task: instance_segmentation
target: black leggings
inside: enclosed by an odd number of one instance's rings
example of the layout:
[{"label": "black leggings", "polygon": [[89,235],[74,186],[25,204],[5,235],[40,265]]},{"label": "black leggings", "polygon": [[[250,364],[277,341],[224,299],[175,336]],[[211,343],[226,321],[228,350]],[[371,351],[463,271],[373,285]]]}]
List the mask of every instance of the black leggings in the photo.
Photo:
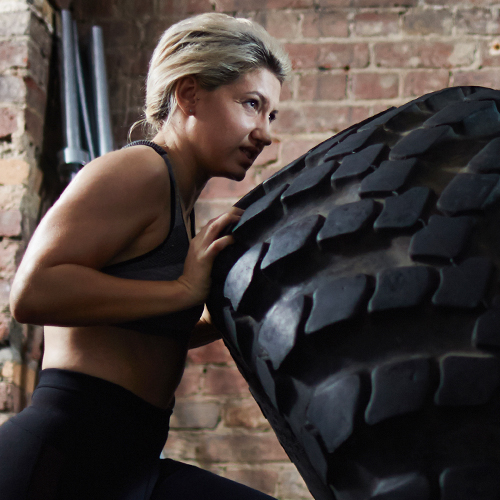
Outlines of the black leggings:
[{"label": "black leggings", "polygon": [[159,457],[167,437],[170,411],[159,409],[117,385],[98,378],[66,370],[48,369],[41,372],[39,384],[34,392],[31,405],[0,427],[0,498],[4,500],[273,500],[269,496],[196,467]]}]

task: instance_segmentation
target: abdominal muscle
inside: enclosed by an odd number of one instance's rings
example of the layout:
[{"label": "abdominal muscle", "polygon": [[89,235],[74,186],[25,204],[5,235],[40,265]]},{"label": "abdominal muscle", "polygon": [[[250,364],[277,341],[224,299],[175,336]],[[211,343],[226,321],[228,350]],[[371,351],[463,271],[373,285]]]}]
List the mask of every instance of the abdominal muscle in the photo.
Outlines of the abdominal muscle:
[{"label": "abdominal muscle", "polygon": [[44,332],[45,342],[42,369],[55,368],[71,370],[98,377],[122,386],[153,405],[166,409],[172,404],[174,393],[180,381],[184,369],[187,352],[176,340],[166,337],[146,334],[112,326],[72,327],[60,327],[46,326]]}]

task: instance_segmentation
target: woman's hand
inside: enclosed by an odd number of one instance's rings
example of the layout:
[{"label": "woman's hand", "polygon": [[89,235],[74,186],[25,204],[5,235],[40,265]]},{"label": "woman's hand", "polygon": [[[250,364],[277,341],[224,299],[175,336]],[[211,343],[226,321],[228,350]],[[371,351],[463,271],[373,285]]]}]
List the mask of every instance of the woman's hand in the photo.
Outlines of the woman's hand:
[{"label": "woman's hand", "polygon": [[220,216],[209,221],[191,241],[188,253],[185,261],[183,274],[178,278],[178,282],[182,284],[188,291],[192,298],[194,304],[202,304],[208,295],[211,282],[210,277],[212,266],[216,256],[225,248],[234,242],[234,238],[230,235],[219,237],[224,228],[230,224],[237,223],[243,214],[243,210],[232,206],[230,211]]}]

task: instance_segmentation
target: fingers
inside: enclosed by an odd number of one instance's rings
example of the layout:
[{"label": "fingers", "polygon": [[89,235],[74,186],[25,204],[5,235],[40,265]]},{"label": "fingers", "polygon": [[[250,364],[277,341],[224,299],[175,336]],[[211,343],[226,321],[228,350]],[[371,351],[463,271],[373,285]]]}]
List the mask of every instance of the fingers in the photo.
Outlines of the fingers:
[{"label": "fingers", "polygon": [[232,224],[236,224],[242,216],[238,208],[238,212],[234,211],[230,211],[223,214],[217,218],[211,220],[202,230],[204,236],[211,240],[215,240],[225,228]]}]

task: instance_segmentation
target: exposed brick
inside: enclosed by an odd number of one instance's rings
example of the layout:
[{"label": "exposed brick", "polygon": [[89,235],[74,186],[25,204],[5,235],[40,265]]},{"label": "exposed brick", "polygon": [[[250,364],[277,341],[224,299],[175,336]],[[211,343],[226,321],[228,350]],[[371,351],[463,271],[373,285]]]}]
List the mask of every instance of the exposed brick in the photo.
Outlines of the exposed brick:
[{"label": "exposed brick", "polygon": [[10,361],[6,361],[1,370],[1,375],[5,382],[12,383],[20,387],[22,383],[23,371],[23,366],[22,364]]},{"label": "exposed brick", "polygon": [[246,485],[264,493],[271,495],[275,495],[276,484],[278,480],[278,473],[279,472],[265,469],[236,469],[228,468],[225,474],[225,477],[232,480]]},{"label": "exposed brick", "polygon": [[4,342],[8,339],[9,335],[10,316],[4,313],[0,313],[0,342]]},{"label": "exposed brick", "polygon": [[313,499],[303,479],[299,473],[295,468],[288,468],[290,469],[283,470],[280,475],[279,486],[279,496],[282,498],[286,498],[291,500],[298,499]]},{"label": "exposed brick", "polygon": [[182,1],[166,1],[158,2],[157,8],[160,15],[172,16],[179,15],[186,15],[199,13],[212,11],[212,2],[209,0],[186,0]]},{"label": "exposed brick", "polygon": [[394,98],[398,96],[399,80],[399,75],[396,73],[356,73],[351,76],[351,91],[354,99],[371,99]]},{"label": "exposed brick", "polygon": [[[30,167],[28,163],[19,159],[0,159],[0,184],[7,185],[15,185],[27,182]],[[5,209],[7,207],[2,203],[0,201],[0,207]]]},{"label": "exposed brick", "polygon": [[[9,299],[10,287],[10,280],[14,277],[18,262],[18,257],[23,245],[19,240],[9,240],[8,238],[4,238],[0,243],[0,304],[7,304]],[[0,305],[0,310],[3,308]]]},{"label": "exposed brick", "polygon": [[281,89],[280,100],[282,102],[290,100],[293,98],[293,77],[288,79],[288,80],[284,82]]},{"label": "exposed brick", "polygon": [[449,85],[449,71],[445,70],[435,70],[429,71],[423,70],[421,71],[409,71],[403,78],[403,96],[408,97],[417,97],[433,91],[442,89]]},{"label": "exposed brick", "polygon": [[224,422],[227,427],[240,427],[249,429],[262,430],[270,429],[270,425],[262,413],[258,405],[252,397],[248,399],[237,399],[228,401],[223,410],[223,414]]},{"label": "exposed brick", "polygon": [[171,419],[170,424],[172,428],[193,429],[214,429],[218,424],[220,417],[220,404],[215,402],[210,402],[183,400],[177,400],[174,409]]},{"label": "exposed brick", "polygon": [[328,44],[286,44],[285,47],[289,54],[292,62],[293,69],[308,69],[317,68],[330,69],[353,68],[362,68],[367,66],[369,62],[369,54],[368,45],[364,43],[351,43],[341,44],[332,43]]},{"label": "exposed brick", "polygon": [[0,236],[7,237],[15,237],[21,235],[21,226],[22,218],[21,214],[19,210],[15,210],[3,211],[0,210]]},{"label": "exposed brick", "polygon": [[243,435],[204,435],[201,440],[199,451],[199,455],[205,460],[216,462],[258,463],[276,461],[289,460],[287,456],[274,434],[268,433],[264,434],[260,433],[259,434]]},{"label": "exposed brick", "polygon": [[212,395],[248,394],[248,385],[237,369],[233,367],[217,366],[210,366],[206,369],[204,393]]},{"label": "exposed brick", "polygon": [[343,130],[350,125],[356,123],[369,116],[369,110],[363,107],[343,106],[336,107],[315,105],[316,106],[305,106],[282,110],[279,124],[277,124],[277,132],[292,134],[326,132],[338,132]]},{"label": "exposed brick", "polygon": [[260,24],[273,36],[277,38],[294,38],[298,36],[300,32],[300,24],[301,18],[298,12],[292,11],[286,12],[275,10],[267,10],[267,9],[257,14],[255,20]]},{"label": "exposed brick", "polygon": [[99,21],[99,24],[102,28],[103,32],[104,46],[107,52],[110,48],[129,46],[135,47],[141,40],[141,32],[137,24],[131,20],[132,21],[110,19],[112,20]]},{"label": "exposed brick", "polygon": [[26,98],[26,104],[34,111],[41,116],[45,116],[45,113],[47,101],[47,95],[45,91],[31,78],[27,77],[25,79],[26,91],[27,89]]},{"label": "exposed brick", "polygon": [[303,101],[332,100],[343,100],[346,96],[346,86],[347,78],[345,73],[338,73],[334,74],[321,72],[320,73],[301,75],[299,80],[298,95],[298,100]]},{"label": "exposed brick", "polygon": [[385,42],[376,44],[374,48],[376,66],[395,68],[447,68],[470,65],[474,61],[475,44],[472,42],[463,42],[451,43],[428,41],[409,41],[405,42]]},{"label": "exposed brick", "polygon": [[15,40],[5,40],[0,42],[0,72],[5,72],[8,68],[26,67],[28,60],[28,43],[24,41],[20,41],[13,39]]},{"label": "exposed brick", "polygon": [[462,34],[496,35],[500,33],[500,17],[498,11],[493,12],[489,9],[477,9],[463,10],[459,10],[456,15],[456,21],[457,33]]},{"label": "exposed brick", "polygon": [[24,83],[22,79],[18,77],[10,75],[0,75],[0,102],[20,102],[24,100],[26,92]]},{"label": "exposed brick", "polygon": [[428,35],[432,34],[437,35],[451,35],[453,26],[453,16],[452,12],[446,9],[438,9],[440,10],[428,9],[425,10],[419,9],[408,12],[403,19],[403,29],[405,33],[412,35]]},{"label": "exposed brick", "polygon": [[43,53],[38,47],[31,43],[29,45],[29,55],[28,68],[30,77],[42,88],[46,88],[48,80],[49,62],[48,56]]},{"label": "exposed brick", "polygon": [[347,14],[346,12],[338,11],[313,11],[303,13],[302,31],[302,35],[309,38],[330,37],[348,37],[349,33],[349,26]]},{"label": "exposed brick", "polygon": [[385,12],[364,12],[356,15],[354,19],[353,33],[358,36],[385,36],[399,33],[399,16],[397,13]]},{"label": "exposed brick", "polygon": [[10,108],[0,108],[0,139],[4,139],[16,132],[17,128],[17,115],[16,111]]},{"label": "exposed brick", "polygon": [[493,40],[484,40],[480,42],[480,47],[479,51],[480,55],[480,63],[482,67],[496,66],[500,66],[500,38],[496,38]]},{"label": "exposed brick", "polygon": [[218,12],[225,12],[230,13],[239,11],[244,12],[259,10],[263,10],[267,8],[267,0],[214,0],[215,10]]},{"label": "exposed brick", "polygon": [[20,412],[22,405],[22,398],[21,389],[13,384],[4,382],[0,382],[0,411],[7,412]]},{"label": "exposed brick", "polygon": [[363,8],[374,7],[376,8],[391,7],[414,6],[418,4],[418,0],[349,0],[319,0],[319,7],[344,7]]},{"label": "exposed brick", "polygon": [[267,9],[284,9],[291,8],[302,9],[309,8],[314,6],[314,0],[267,0]]},{"label": "exposed brick", "polygon": [[495,88],[500,88],[500,72],[493,70],[479,70],[475,71],[471,71],[453,72],[452,80],[451,84],[457,86],[477,86],[481,86]]},{"label": "exposed brick", "polygon": [[103,2],[73,1],[74,13],[75,19],[85,19],[89,17],[92,17],[96,19],[101,19],[111,17],[115,14],[118,2],[109,1]]},{"label": "exposed brick", "polygon": [[296,139],[294,140],[288,140],[283,142],[282,149],[282,161],[284,165],[288,164],[305,153],[318,144],[319,140],[306,140]]},{"label": "exposed brick", "polygon": [[173,429],[169,433],[167,441],[163,450],[164,455],[168,458],[185,461],[188,460],[196,460],[198,455],[197,451],[199,446],[200,434],[199,432],[185,431],[180,431]]},{"label": "exposed brick", "polygon": [[29,10],[27,10],[27,4],[25,5],[26,10],[21,10],[13,12],[4,12],[0,17],[0,36],[4,37],[11,36],[27,35],[29,32],[31,18],[31,14]]},{"label": "exposed brick", "polygon": [[215,364],[224,364],[233,361],[228,350],[221,339],[216,341],[195,349],[191,349],[188,353],[188,359],[191,363],[200,364],[206,364],[210,363]]},{"label": "exposed brick", "polygon": [[43,141],[44,121],[42,117],[35,113],[30,110],[32,109],[27,108],[24,113],[25,123],[25,128],[28,133],[31,137],[36,146],[41,146]]},{"label": "exposed brick", "polygon": [[180,383],[178,387],[175,392],[176,396],[185,396],[197,394],[200,391],[203,372],[203,366],[198,366],[188,365],[185,369]]}]

